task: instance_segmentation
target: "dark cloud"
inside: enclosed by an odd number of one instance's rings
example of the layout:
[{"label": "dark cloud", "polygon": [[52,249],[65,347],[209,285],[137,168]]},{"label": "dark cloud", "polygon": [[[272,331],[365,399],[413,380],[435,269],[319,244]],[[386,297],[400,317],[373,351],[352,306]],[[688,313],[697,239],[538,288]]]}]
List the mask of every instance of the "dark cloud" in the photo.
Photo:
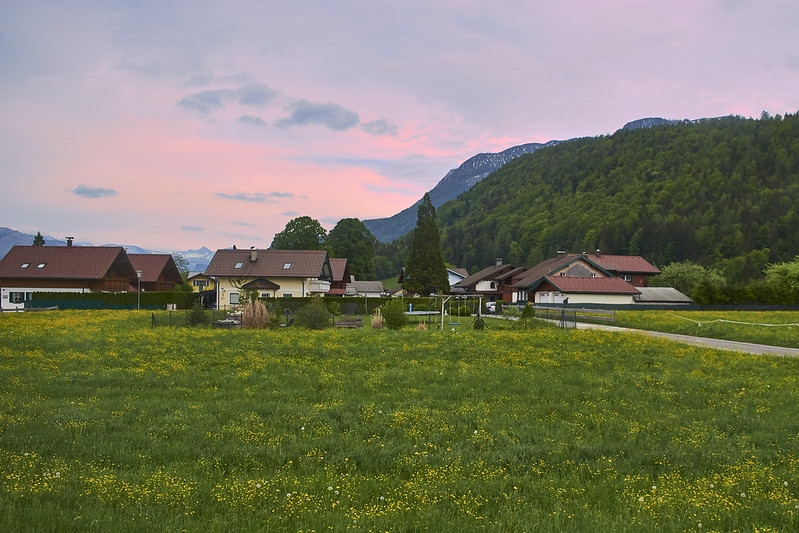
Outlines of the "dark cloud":
[{"label": "dark cloud", "polygon": [[268,103],[277,95],[276,91],[261,83],[250,83],[240,87],[236,91],[236,96],[239,104],[251,106],[262,106]]},{"label": "dark cloud", "polygon": [[398,128],[395,124],[391,123],[385,119],[381,118],[366,122],[361,125],[361,129],[366,132],[375,135],[387,135],[396,136],[398,132]]},{"label": "dark cloud", "polygon": [[224,107],[224,101],[230,98],[232,92],[227,89],[219,89],[217,90],[208,90],[195,93],[182,98],[178,103],[179,106],[192,111],[196,111],[202,114],[207,114],[213,109]]},{"label": "dark cloud", "polygon": [[232,194],[224,193],[216,193],[216,196],[224,199],[249,202],[258,203],[276,203],[274,199],[290,198],[294,196],[294,194],[282,192],[272,192],[267,194],[261,193],[236,193]]},{"label": "dark cloud", "polygon": [[264,120],[259,117],[250,115],[241,115],[237,120],[241,123],[256,126],[265,126]]},{"label": "dark cloud", "polygon": [[79,185],[71,191],[74,195],[87,198],[99,198],[112,197],[117,195],[117,190],[99,187],[92,187],[81,184]]},{"label": "dark cloud", "polygon": [[318,124],[337,131],[346,130],[358,125],[360,121],[358,114],[343,107],[337,104],[324,104],[314,103],[303,100],[294,103],[291,107],[291,115],[275,121],[275,126],[285,128],[293,126],[300,126]]}]

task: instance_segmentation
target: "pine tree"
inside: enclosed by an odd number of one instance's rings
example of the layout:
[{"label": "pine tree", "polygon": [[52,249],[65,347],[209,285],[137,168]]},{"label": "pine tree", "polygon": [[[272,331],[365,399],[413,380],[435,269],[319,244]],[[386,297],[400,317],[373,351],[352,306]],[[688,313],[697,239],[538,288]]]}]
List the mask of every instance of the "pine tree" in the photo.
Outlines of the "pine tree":
[{"label": "pine tree", "polygon": [[410,254],[407,261],[405,275],[404,288],[409,292],[426,295],[432,293],[449,293],[449,285],[447,272],[440,244],[439,228],[436,219],[436,212],[429,195],[425,194],[418,208],[417,215],[417,224],[414,230]]},{"label": "pine tree", "polygon": [[44,246],[45,244],[45,240],[43,236],[42,236],[40,232],[37,232],[37,233],[33,240],[33,246]]}]

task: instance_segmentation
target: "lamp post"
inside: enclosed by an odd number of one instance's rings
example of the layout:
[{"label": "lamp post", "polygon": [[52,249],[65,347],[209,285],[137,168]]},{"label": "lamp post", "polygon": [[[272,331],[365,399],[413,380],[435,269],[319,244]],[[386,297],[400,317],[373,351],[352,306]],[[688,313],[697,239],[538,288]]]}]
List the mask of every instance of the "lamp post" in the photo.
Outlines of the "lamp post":
[{"label": "lamp post", "polygon": [[137,282],[137,310],[140,310],[140,301],[141,283],[142,271],[140,270],[136,270]]}]

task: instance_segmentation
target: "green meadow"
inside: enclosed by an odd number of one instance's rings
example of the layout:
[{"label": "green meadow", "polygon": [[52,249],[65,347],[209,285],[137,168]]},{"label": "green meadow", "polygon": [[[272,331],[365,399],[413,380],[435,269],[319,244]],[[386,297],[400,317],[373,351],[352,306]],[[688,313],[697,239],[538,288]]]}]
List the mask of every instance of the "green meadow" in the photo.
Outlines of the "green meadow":
[{"label": "green meadow", "polygon": [[149,313],[125,311],[63,311],[0,315],[0,529],[4,531],[482,531],[712,531],[799,531],[799,360],[702,349],[641,335],[549,327],[427,330],[228,330],[151,327]]},{"label": "green meadow", "polygon": [[799,311],[676,311],[617,311],[615,325],[625,327],[728,340],[794,348],[799,348]]}]

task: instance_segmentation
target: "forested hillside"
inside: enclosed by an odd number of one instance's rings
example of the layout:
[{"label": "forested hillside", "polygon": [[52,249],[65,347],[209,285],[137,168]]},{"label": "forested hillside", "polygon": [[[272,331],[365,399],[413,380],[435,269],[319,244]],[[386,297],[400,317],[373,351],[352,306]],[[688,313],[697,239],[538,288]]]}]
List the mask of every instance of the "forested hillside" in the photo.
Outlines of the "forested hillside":
[{"label": "forested hillside", "polygon": [[573,252],[601,250],[606,253],[640,254],[660,267],[674,261],[689,261],[723,268],[730,281],[760,278],[764,265],[771,262],[792,260],[799,252],[799,116],[793,115],[770,117],[765,114],[758,120],[733,117],[631,130],[621,130],[609,136],[573,140],[517,158],[438,211],[446,262],[473,270],[491,264],[496,256],[519,265],[532,265],[562,249]]}]

